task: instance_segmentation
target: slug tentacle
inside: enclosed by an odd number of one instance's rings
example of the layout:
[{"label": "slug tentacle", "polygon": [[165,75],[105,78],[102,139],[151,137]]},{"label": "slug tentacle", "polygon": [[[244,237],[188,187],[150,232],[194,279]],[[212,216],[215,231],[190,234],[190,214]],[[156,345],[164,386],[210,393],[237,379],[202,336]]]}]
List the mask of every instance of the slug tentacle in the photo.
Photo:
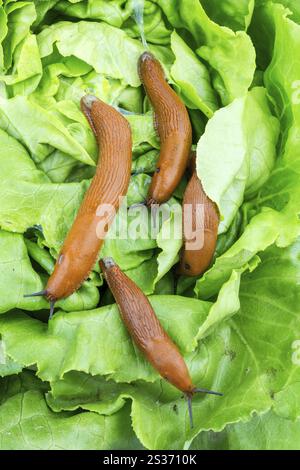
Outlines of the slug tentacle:
[{"label": "slug tentacle", "polygon": [[223,394],[219,392],[212,391],[204,388],[196,388],[196,387],[190,392],[185,393],[188,405],[188,410],[190,422],[190,426],[192,430],[193,426],[193,420],[192,403],[192,399],[194,394],[197,393],[202,393],[209,394],[217,396],[223,396]]},{"label": "slug tentacle", "polygon": [[223,396],[223,394],[219,392],[212,391],[204,388],[195,388],[193,391],[193,393],[201,393],[214,395],[219,396]]},{"label": "slug tentacle", "polygon": [[188,406],[188,410],[190,422],[190,427],[192,430],[194,426],[193,422],[193,418],[192,403],[192,396],[190,394],[186,394],[186,397]]},{"label": "slug tentacle", "polygon": [[44,290],[34,293],[30,294],[24,294],[23,297],[25,298],[39,296],[46,296],[47,294],[47,290],[44,289]]},{"label": "slug tentacle", "polygon": [[49,320],[53,317],[55,304],[55,300],[51,300],[50,303],[50,309]]}]

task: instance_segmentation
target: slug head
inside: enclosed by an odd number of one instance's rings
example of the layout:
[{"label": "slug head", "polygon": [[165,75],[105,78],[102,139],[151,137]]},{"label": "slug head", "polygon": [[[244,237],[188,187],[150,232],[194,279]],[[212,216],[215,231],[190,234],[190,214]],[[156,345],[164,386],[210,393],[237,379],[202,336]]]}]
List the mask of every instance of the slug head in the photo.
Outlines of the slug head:
[{"label": "slug head", "polygon": [[154,338],[147,346],[147,357],[157,371],[158,370],[162,377],[178,389],[184,392],[187,401],[191,428],[193,428],[192,401],[194,394],[198,393],[202,393],[222,396],[222,393],[212,391],[207,389],[194,387],[186,364],[178,349],[168,336],[163,337],[165,338]]},{"label": "slug head", "polygon": [[145,84],[150,80],[155,80],[159,78],[165,79],[163,69],[160,63],[151,52],[146,51],[139,57],[138,64],[138,73],[141,81]]},{"label": "slug head", "polygon": [[100,101],[93,95],[86,95],[81,98],[80,104],[81,108],[81,109],[87,120],[95,136],[96,136],[96,130],[92,115],[92,108],[94,103],[98,101]]},{"label": "slug head", "polygon": [[88,94],[83,97],[82,96],[81,102],[84,107],[89,109],[90,110],[91,110],[93,105],[98,99],[93,95]]},{"label": "slug head", "polygon": [[56,303],[56,299],[51,297],[51,296],[47,290],[48,289],[44,289],[44,290],[30,294],[26,294],[22,296],[25,298],[42,296],[46,297],[47,301],[48,299],[50,304],[50,309],[49,320],[51,319],[54,313],[55,303]]},{"label": "slug head", "polygon": [[148,359],[161,376],[178,389],[186,393],[192,393],[193,389],[195,388],[193,384],[186,364],[182,356],[173,341],[166,335],[163,337],[157,337],[150,340],[146,346],[146,354]]},{"label": "slug head", "polygon": [[116,266],[116,264],[112,257],[104,257],[106,258],[102,258],[99,262],[100,267],[103,272],[104,272],[115,266]]}]

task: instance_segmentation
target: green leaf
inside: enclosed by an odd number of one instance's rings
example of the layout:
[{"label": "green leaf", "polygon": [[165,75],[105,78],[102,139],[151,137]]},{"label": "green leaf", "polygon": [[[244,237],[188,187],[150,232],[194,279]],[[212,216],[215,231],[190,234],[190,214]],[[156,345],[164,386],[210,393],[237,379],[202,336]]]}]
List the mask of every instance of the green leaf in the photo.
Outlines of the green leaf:
[{"label": "green leaf", "polygon": [[40,80],[42,73],[42,67],[35,35],[29,34],[16,48],[14,65],[13,69],[13,73],[5,75],[0,75],[1,80],[8,85],[8,90],[12,92],[13,95],[20,94],[30,94],[37,86]]},{"label": "green leaf", "polygon": [[[0,264],[2,268],[0,276],[0,313],[6,312],[15,308],[21,308],[26,310],[33,311],[49,308],[49,303],[42,297],[24,298],[24,294],[29,294],[40,291],[45,288],[46,280],[45,275],[36,273],[31,264],[27,251],[28,241],[26,246],[22,235],[0,231]],[[76,292],[66,299],[60,300],[57,305],[68,311],[73,310],[87,309],[95,307],[99,300],[99,293],[97,287],[96,288],[91,281],[85,283],[80,290]],[[50,273],[53,269],[54,261],[49,254],[35,244],[31,242],[29,252],[31,257]]]},{"label": "green leaf", "polygon": [[34,4],[36,13],[36,18],[33,24],[34,27],[38,26],[44,21],[45,17],[47,14],[53,7],[58,1],[59,0],[48,0],[44,1],[36,0],[32,0]]},{"label": "green leaf", "polygon": [[171,267],[179,261],[179,252],[182,246],[182,213],[180,205],[171,201],[168,203],[172,211],[169,218],[163,223],[160,231],[157,237],[157,245],[161,250],[157,258],[158,269],[157,276],[155,279],[154,286],[171,268]]},{"label": "green leaf", "polygon": [[90,22],[80,21],[82,22],[74,23],[64,21],[52,25],[46,28],[37,36],[40,52],[42,58],[49,56],[53,52],[54,44],[60,54],[65,57],[73,55],[91,65],[97,73],[104,74],[115,79],[120,79],[126,84],[137,87],[140,83],[137,71],[137,60],[143,51],[143,47],[139,41],[129,38],[124,31],[104,23]]},{"label": "green leaf", "polygon": [[[282,5],[288,9],[291,13],[291,19],[299,24],[300,22],[300,6],[298,1],[296,0],[270,0],[274,3],[278,3]],[[266,4],[268,0],[257,0],[258,5],[263,4],[261,5]]]},{"label": "green leaf", "polygon": [[[204,190],[211,199],[217,203],[223,220],[220,225],[219,232],[225,232],[232,222],[245,196],[253,196],[268,178],[274,165],[276,153],[276,147],[279,131],[279,127],[277,119],[271,115],[264,88],[254,88],[244,97],[236,100],[225,108],[220,109],[208,123],[204,135],[200,138],[197,148],[197,173],[202,182]],[[216,186],[216,175],[218,175],[218,183]],[[254,122],[253,115],[257,116]]]},{"label": "green leaf", "polygon": [[219,94],[224,105],[228,104],[236,98],[243,96],[248,89],[252,81],[255,69],[255,52],[250,39],[244,32],[239,32],[235,33],[229,29],[218,25],[209,19],[198,0],[177,0],[173,2],[166,0],[156,0],[163,10],[170,23],[176,28],[183,28],[190,32],[193,37],[196,50],[200,57],[204,59],[210,65],[214,72],[213,79],[214,86]]},{"label": "green leaf", "polygon": [[206,319],[199,329],[197,336],[198,340],[206,336],[222,321],[229,318],[237,312],[239,311],[240,307],[239,294],[240,282],[242,273],[249,267],[247,265],[239,270],[233,270],[229,280],[223,284],[219,292],[217,300],[212,306]]},{"label": "green leaf", "polygon": [[196,289],[197,295],[203,298],[208,298],[217,293],[225,280],[229,279],[232,269],[241,267],[257,253],[265,249],[274,242],[283,247],[293,242],[300,233],[300,224],[298,215],[300,211],[299,202],[300,198],[299,187],[300,163],[299,145],[300,117],[299,105],[295,99],[298,91],[295,87],[298,77],[297,67],[292,67],[289,74],[282,74],[282,70],[286,70],[289,52],[300,45],[300,27],[288,19],[285,10],[279,5],[268,4],[264,16],[269,15],[269,21],[274,23],[276,34],[273,59],[265,75],[265,80],[268,91],[276,104],[278,114],[281,118],[282,128],[284,136],[281,154],[269,179],[262,189],[256,200],[250,206],[249,210],[262,211],[253,217],[240,238],[230,249],[217,259],[213,267],[197,282]]},{"label": "green leaf", "polygon": [[[211,304],[177,296],[154,296],[150,299],[157,314],[168,332],[183,352],[195,384],[224,392],[224,398],[196,396],[193,401],[195,428],[190,430],[186,402],[180,398],[178,391],[164,381],[157,380],[157,375],[133,346],[120,319],[115,305],[84,313],[58,314],[51,320],[49,327],[20,313],[2,316],[0,320],[0,331],[6,345],[7,354],[22,365],[37,364],[38,374],[42,379],[51,381],[54,395],[48,397],[52,407],[71,409],[79,407],[96,410],[101,413],[110,413],[122,406],[123,400],[129,397],[132,401],[132,417],[133,427],[138,437],[146,448],[174,449],[188,447],[198,432],[210,430],[221,431],[227,424],[249,420],[255,411],[260,414],[268,411],[274,404],[273,396],[287,385],[299,382],[300,368],[292,362],[293,343],[300,326],[299,314],[300,294],[298,281],[300,269],[300,243],[284,250],[273,246],[260,256],[262,261],[254,271],[242,275],[240,293],[240,311],[225,323],[220,324],[195,348],[198,329],[207,316]],[[104,375],[105,377],[86,378],[73,372],[81,371],[94,376]],[[114,332],[113,341],[110,333]]]},{"label": "green leaf", "polygon": [[[53,381],[63,377],[68,371],[79,370],[93,374],[107,375],[117,381],[129,382],[142,379],[150,382],[157,379],[157,374],[132,344],[114,304],[98,309],[75,313],[58,312],[50,322],[48,330],[47,325],[18,312],[1,316],[0,323],[0,332],[5,343],[7,352],[14,360],[21,359],[21,364],[28,365],[37,363],[38,375],[42,380]],[[206,316],[210,304],[202,301],[176,296],[152,296],[150,299],[163,324],[174,338],[181,349],[190,351],[194,349],[196,344],[195,339],[198,329],[199,322]],[[49,343],[53,344],[53,351],[50,358],[48,352]],[[114,342],[111,342],[111,331],[114,331]],[[170,313],[176,312],[171,322]],[[22,335],[22,346],[17,338]],[[182,318],[189,319],[182,324]]]},{"label": "green leaf", "polygon": [[49,384],[38,379],[35,374],[33,370],[24,369],[22,372],[17,374],[8,376],[0,379],[0,404],[2,405],[7,399],[12,397],[19,393],[23,393],[29,391],[36,391],[45,393],[49,391]]},{"label": "green leaf", "polygon": [[8,356],[7,356],[5,348],[5,344],[1,339],[0,341],[0,377],[3,377],[12,375],[17,374],[22,371],[22,366],[21,366],[14,361]]},{"label": "green leaf", "polygon": [[[277,415],[288,420],[294,421],[298,420],[300,416],[299,409],[299,398],[300,382],[295,382],[291,381],[291,383],[288,383],[282,390],[275,394],[274,399],[274,409]],[[293,353],[291,358],[293,363],[299,367],[299,339],[296,339],[292,344]]]},{"label": "green leaf", "polygon": [[[129,212],[127,208],[134,204],[138,204],[145,201],[150,178],[142,173],[132,177],[127,196],[127,206],[122,205],[105,239],[105,243],[101,250],[100,257],[111,256],[121,268],[127,272],[147,294],[153,293],[157,282],[164,276],[179,259],[178,254],[182,245],[182,228],[181,205],[172,197],[167,204],[163,206],[164,219],[155,232],[150,223],[151,214],[144,205],[131,208]],[[161,249],[158,255],[150,262],[155,248]],[[150,263],[145,263],[148,259]],[[149,269],[147,274],[145,269]]]},{"label": "green leaf", "polygon": [[23,146],[4,131],[0,130],[0,165],[2,177],[0,181],[0,193],[3,200],[0,209],[0,224],[3,229],[10,231],[24,233],[30,226],[40,225],[48,246],[54,248],[58,251],[69,228],[87,187],[87,182],[59,185],[50,183],[48,177],[42,172],[37,169]]},{"label": "green leaf", "polygon": [[216,97],[210,82],[210,77],[207,69],[177,33],[174,31],[171,36],[171,47],[175,57],[175,61],[171,68],[171,76],[174,80],[180,94],[189,108],[195,109],[199,109],[209,118],[211,117],[218,106]]},{"label": "green leaf", "polygon": [[55,413],[49,410],[41,392],[35,391],[27,391],[7,399],[0,407],[0,450],[53,450],[66,449],[70,450],[101,449],[129,449],[133,443],[135,448],[140,446],[132,436],[128,408],[124,408],[118,413],[106,417],[90,412],[77,414],[67,413]]},{"label": "green leaf", "polygon": [[14,2],[6,2],[5,8],[5,12],[7,16],[7,26],[8,30],[5,38],[3,42],[4,60],[4,65],[6,70],[10,68],[13,62],[14,55],[17,48],[28,35],[32,24],[36,18],[36,13],[34,4],[29,1],[18,1]]},{"label": "green leaf", "polygon": [[156,149],[154,149],[145,153],[132,162],[132,172],[135,173],[152,173],[155,171],[156,165],[158,159],[159,153]]},{"label": "green leaf", "polygon": [[95,163],[86,151],[66,129],[58,118],[24,96],[18,96],[8,100],[0,98],[1,116],[0,126],[6,129],[11,135],[19,139],[29,150],[32,156],[35,161],[41,161],[55,149],[57,149],[84,163],[94,165]]},{"label": "green leaf", "polygon": [[222,286],[230,277],[233,270],[242,268],[248,262],[258,253],[265,250],[275,242],[278,246],[286,246],[293,242],[300,233],[299,225],[295,227],[295,221],[285,214],[266,208],[259,214],[253,217],[240,238],[233,244],[231,248],[218,258],[216,260],[212,268],[205,273],[202,278],[197,281],[195,289],[196,294],[201,298],[206,299],[216,294]]},{"label": "green leaf", "polygon": [[247,30],[251,20],[255,2],[255,0],[221,0],[221,2],[218,0],[201,0],[201,3],[209,16],[212,20],[221,25],[229,27],[235,31],[242,30]]},{"label": "green leaf", "polygon": [[299,442],[300,434],[300,421],[294,422],[278,417],[274,412],[270,411],[261,415],[257,415],[249,421],[245,423],[241,422],[236,424],[227,426],[225,430],[220,434],[212,433],[202,433],[192,444],[191,449],[210,450],[300,450]]},{"label": "green leaf", "polygon": [[278,3],[280,3],[286,7],[292,12],[291,19],[295,21],[299,24],[300,24],[300,6],[298,1],[296,0],[279,0],[274,0]]},{"label": "green leaf", "polygon": [[125,19],[127,19],[131,11],[126,4],[124,9],[121,5],[125,2],[121,0],[116,0],[109,2],[105,0],[91,0],[75,2],[71,2],[67,0],[56,1],[55,10],[66,16],[84,19],[91,19],[104,21],[116,27],[120,28],[122,25]]},{"label": "green leaf", "polygon": [[6,15],[4,7],[3,8],[2,3],[1,1],[0,8],[0,69],[1,71],[4,66],[4,53],[2,43],[6,35],[8,30],[7,25],[7,15]]}]

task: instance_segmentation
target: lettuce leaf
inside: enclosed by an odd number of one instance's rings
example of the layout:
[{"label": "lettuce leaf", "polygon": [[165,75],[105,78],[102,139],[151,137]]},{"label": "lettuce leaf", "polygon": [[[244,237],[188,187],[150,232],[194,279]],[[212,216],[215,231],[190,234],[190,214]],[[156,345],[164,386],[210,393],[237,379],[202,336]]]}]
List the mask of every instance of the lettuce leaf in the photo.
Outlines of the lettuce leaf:
[{"label": "lettuce leaf", "polygon": [[287,16],[288,12],[279,5],[268,4],[262,15],[269,15],[269,21],[274,22],[275,40],[273,58],[265,74],[265,83],[281,121],[282,136],[281,151],[269,179],[263,186],[257,197],[245,209],[250,216],[250,221],[241,236],[231,248],[216,260],[212,268],[196,283],[196,294],[202,298],[208,298],[218,292],[223,282],[229,278],[233,269],[242,267],[247,262],[257,253],[275,242],[279,246],[286,246],[293,242],[300,233],[299,211],[300,213],[299,172],[300,168],[299,149],[300,121],[299,108],[295,86],[297,82],[298,72],[296,67],[292,67],[288,76],[282,73],[290,63],[287,58],[289,51],[298,47],[300,40],[300,26],[290,20]]},{"label": "lettuce leaf", "polygon": [[253,9],[254,9],[255,0],[222,0],[221,2],[218,0],[201,0],[201,3],[209,16],[212,20],[221,25],[226,26],[230,28],[235,31],[242,30],[247,30],[252,18]]},{"label": "lettuce leaf", "polygon": [[171,76],[174,80],[187,106],[192,109],[200,109],[208,118],[212,117],[213,113],[218,107],[216,96],[211,86],[209,73],[205,66],[200,61],[190,48],[186,44],[174,30],[171,36],[171,47],[175,57],[175,61],[171,68]]},{"label": "lettuce leaf", "polygon": [[[9,376],[20,373],[22,370],[22,366],[21,366],[14,361],[8,356],[7,356],[4,342],[0,339],[0,377],[4,377]],[[0,403],[1,401],[1,391],[0,393]]]},{"label": "lettuce leaf", "polygon": [[120,28],[125,20],[128,18],[132,10],[130,7],[129,2],[123,8],[124,0],[115,0],[108,2],[105,0],[92,0],[73,2],[66,0],[55,1],[56,4],[54,10],[67,17],[74,17],[82,19],[91,19],[104,21],[115,27]]},{"label": "lettuce leaf", "polygon": [[[66,314],[58,313],[51,321],[48,330],[46,325],[21,313],[1,315],[0,330],[8,356],[23,365],[36,364],[39,378],[51,382],[52,391],[48,398],[49,403],[57,412],[61,409],[74,410],[79,407],[105,414],[124,406],[124,400],[132,400],[132,425],[142,444],[149,448],[177,448],[188,447],[198,432],[210,430],[221,431],[227,424],[250,419],[254,411],[258,413],[268,412],[274,405],[274,397],[285,385],[299,382],[299,367],[290,360],[293,353],[292,345],[299,326],[299,252],[300,246],[298,242],[293,247],[282,249],[273,246],[261,255],[262,261],[254,271],[242,275],[240,293],[240,308],[234,317],[222,323],[196,346],[196,338],[199,326],[207,316],[212,303],[175,296],[154,296],[150,298],[156,312],[166,329],[179,346],[190,368],[194,382],[224,392],[224,398],[194,397],[195,428],[191,430],[188,423],[188,415],[185,401],[181,399],[178,392],[164,381],[158,380],[157,373],[153,370],[128,339],[128,335],[120,319],[116,306],[109,306],[87,312]],[[114,342],[111,341],[110,331],[114,331]]]},{"label": "lettuce leaf", "polygon": [[[270,0],[274,3],[278,3],[282,5],[288,9],[291,13],[291,19],[299,24],[300,22],[300,6],[298,1],[296,0]],[[266,4],[268,0],[257,0],[258,5],[262,4]]]},{"label": "lettuce leaf", "polygon": [[[219,229],[220,233],[227,231],[244,199],[253,196],[257,191],[267,180],[275,163],[276,147],[279,131],[279,124],[276,118],[271,115],[266,97],[266,91],[262,88],[254,88],[244,97],[236,100],[228,106],[217,111],[207,125],[203,135],[198,142],[197,151],[197,173],[202,182],[205,191],[212,200],[218,205],[222,219]],[[216,186],[216,177],[218,177],[218,183]],[[254,122],[253,115],[257,116]]]},{"label": "lettuce leaf", "polygon": [[28,35],[32,24],[36,18],[36,12],[33,3],[29,1],[17,1],[15,2],[7,2],[4,9],[7,17],[7,33],[3,42],[4,60],[4,66],[6,70],[10,68],[12,64],[14,55],[17,48]]},{"label": "lettuce leaf", "polygon": [[[115,79],[120,79],[125,83],[132,86],[139,86],[140,83],[137,71],[137,61],[143,50],[142,44],[139,41],[129,38],[124,31],[104,23],[90,22],[81,21],[77,23],[63,21],[52,25],[45,29],[37,36],[41,57],[44,58],[52,54],[54,46],[63,57],[74,55],[93,67],[96,72],[107,75]],[[114,57],[117,53],[117,59]]]},{"label": "lettuce leaf", "polygon": [[[23,393],[18,393],[8,398],[0,407],[0,425],[1,449],[6,450],[59,450],[64,449],[68,450],[105,449],[119,449],[138,448],[139,446],[131,432],[128,409],[124,408],[111,416],[103,416],[90,412],[86,412],[78,414],[68,413],[55,413],[49,410],[42,393],[37,390],[29,390]],[[36,433],[37,428],[41,431]]]},{"label": "lettuce leaf", "polygon": [[255,69],[255,53],[254,48],[250,39],[244,32],[239,32],[235,33],[228,28],[222,27],[210,20],[203,8],[198,0],[177,0],[173,2],[166,0],[154,0],[160,5],[171,24],[176,28],[183,28],[190,32],[193,38],[197,54],[208,63],[213,70],[213,80],[214,86],[221,98],[223,104],[227,105],[236,98],[243,96],[248,89],[252,81]]},{"label": "lettuce leaf", "polygon": [[[42,290],[46,284],[45,272],[52,272],[54,265],[54,261],[50,254],[31,242],[31,246],[28,250],[28,241],[24,239],[22,235],[3,231],[0,231],[0,244],[1,248],[0,263],[3,267],[0,277],[0,294],[1,300],[0,309],[0,313],[6,312],[12,309],[12,315],[14,314],[13,309],[18,308],[33,311],[49,308],[49,304],[43,297],[24,298],[24,294],[28,294]],[[67,311],[72,311],[85,308],[89,309],[95,307],[99,300],[99,292],[94,283],[86,281],[80,290],[70,296],[69,298],[60,300],[57,304]],[[29,253],[31,258],[39,264],[43,269],[40,273],[36,272],[33,268],[29,257]]]},{"label": "lettuce leaf", "polygon": [[28,148],[31,153],[32,157],[35,161],[41,161],[55,149],[57,149],[67,154],[80,161],[92,165],[96,164],[84,148],[61,123],[57,118],[37,104],[22,96],[18,96],[8,100],[0,98],[1,120],[1,127],[7,129],[10,134],[19,139]]},{"label": "lettuce leaf", "polygon": [[125,23],[123,28],[130,37],[140,38],[143,31],[144,38],[148,43],[166,45],[170,43],[170,37],[171,31],[168,26],[164,21],[162,11],[159,6],[155,4],[150,0],[127,0],[125,8],[130,14]]},{"label": "lettuce leaf", "polygon": [[2,42],[4,39],[6,35],[8,30],[7,25],[7,16],[1,0],[0,5],[0,69],[1,73],[4,66],[4,54]]},{"label": "lettuce leaf", "polygon": [[[0,210],[0,224],[3,229],[14,232],[24,232],[30,227],[39,226],[44,238],[43,243],[50,248],[53,255],[57,254],[77,211],[89,182],[53,184],[42,171],[37,170],[25,149],[20,143],[0,129],[0,144],[1,152],[0,163],[2,175],[0,186],[0,192],[3,196],[3,203]],[[135,268],[153,255],[153,249],[160,248],[160,253],[157,258],[156,269],[152,271],[153,275],[148,281],[147,293],[153,293],[157,282],[161,279],[178,260],[178,253],[181,247],[181,225],[177,223],[180,218],[166,220],[161,230],[168,230],[169,224],[171,232],[174,236],[172,243],[162,237],[162,232],[158,233],[157,240],[150,237],[148,221],[149,217],[145,207],[143,212],[147,214],[142,228],[143,232],[140,240],[124,239],[124,233],[116,236],[114,228],[120,224],[120,231],[127,222],[127,208],[125,207],[117,215],[113,226],[106,239],[102,252],[103,256],[108,255],[113,256],[124,270]],[[132,177],[128,194],[128,205],[141,202],[145,199],[150,179],[146,174],[140,174]],[[48,304],[40,300],[32,301],[27,305],[24,300],[20,303],[14,301],[10,304],[3,307],[3,312],[16,306],[35,305],[38,309]],[[27,293],[41,290],[38,285],[44,282],[39,280],[22,292]],[[85,300],[83,305],[94,307],[97,302],[97,297],[93,296],[90,303]],[[73,302],[69,305],[67,298],[62,305],[67,310],[74,309]],[[181,210],[181,206],[173,200],[174,209]],[[52,273],[53,265],[53,259],[52,264],[47,270],[48,274]],[[132,216],[138,221],[139,212]]]},{"label": "lettuce leaf", "polygon": [[[299,309],[300,236],[300,165],[299,64],[294,56],[300,45],[299,1],[293,0],[202,0],[152,1],[114,0],[110,2],[92,0],[0,1],[0,267],[0,449],[114,449],[119,448],[188,449],[298,448],[299,418]],[[161,321],[184,355],[195,384],[223,392],[224,397],[194,396],[193,404],[195,427],[190,429],[186,402],[174,387],[162,380],[132,342],[97,265],[79,291],[58,303],[54,317],[47,325],[49,304],[43,297],[26,298],[22,295],[43,289],[53,268],[57,255],[95,171],[98,154],[97,142],[79,106],[80,97],[88,91],[116,107],[129,120],[133,138],[133,162],[127,205],[144,202],[161,146],[153,124],[153,113],[137,73],[137,58],[145,49],[140,37],[142,26],[150,49],[162,64],[168,81],[187,106],[193,127],[194,149],[198,141],[197,171],[209,196],[218,204],[222,218],[215,257],[211,268],[200,278],[177,277],[176,267],[182,243],[181,202],[188,177],[184,177],[166,206],[171,210],[153,238],[149,232],[149,213],[145,208],[139,229],[141,237],[127,236],[127,206],[121,207],[100,254],[114,257],[121,267],[144,291]],[[133,207],[128,213],[133,226],[140,223]],[[164,231],[171,229],[171,239],[164,238]]]},{"label": "lettuce leaf", "polygon": [[221,433],[206,433],[200,434],[198,438],[192,444],[191,449],[221,450],[299,450],[300,422],[296,422],[278,417],[273,411],[268,412],[254,417],[248,422],[244,423],[243,422],[236,424],[227,426],[225,430]]}]

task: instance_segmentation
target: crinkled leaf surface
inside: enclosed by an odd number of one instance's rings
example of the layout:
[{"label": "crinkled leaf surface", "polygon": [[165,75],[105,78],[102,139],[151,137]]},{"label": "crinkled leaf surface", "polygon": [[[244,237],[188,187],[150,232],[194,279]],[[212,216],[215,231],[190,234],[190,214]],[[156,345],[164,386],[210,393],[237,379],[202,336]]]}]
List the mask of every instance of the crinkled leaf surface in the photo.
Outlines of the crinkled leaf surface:
[{"label": "crinkled leaf surface", "polygon": [[[186,447],[199,432],[211,429],[220,431],[226,424],[248,419],[254,411],[265,412],[275,404],[273,397],[288,383],[299,382],[299,367],[291,362],[292,344],[299,329],[299,271],[300,261],[298,243],[289,249],[271,248],[261,255],[263,261],[252,273],[242,275],[240,295],[241,310],[230,319],[222,323],[193,350],[199,326],[205,319],[211,304],[176,296],[155,296],[150,298],[157,313],[166,329],[182,350],[188,363],[195,383],[223,391],[224,398],[194,397],[195,430],[189,429],[186,405],[176,390],[165,382],[157,381],[157,376],[133,346],[119,318],[116,307],[106,307],[85,313],[57,314],[48,326],[21,314],[1,316],[0,331],[6,346],[7,354],[24,365],[37,364],[39,377],[54,383],[62,381],[61,386],[55,385],[54,402],[52,398],[50,403],[59,408],[61,404],[69,410],[81,405],[82,393],[79,389],[77,402],[74,386],[74,399],[69,403],[63,378],[67,381],[74,380],[80,388],[80,380],[69,375],[75,371],[80,371],[94,375],[108,375],[113,381],[108,383],[99,378],[98,384],[92,383],[90,397],[87,386],[84,397],[85,406],[96,410],[99,404],[101,413],[121,406],[120,398],[133,400],[132,409],[133,427],[144,446],[152,448]],[[114,342],[110,336],[110,331],[114,331]],[[129,386],[125,383],[129,380],[135,381]],[[182,321],[189,314],[190,321]],[[122,361],[126,361],[126,373],[123,365]],[[169,412],[176,403],[175,411]],[[158,430],[154,436],[153,427]],[[18,338],[22,336],[22,346]],[[49,348],[52,356],[50,361]]]}]

